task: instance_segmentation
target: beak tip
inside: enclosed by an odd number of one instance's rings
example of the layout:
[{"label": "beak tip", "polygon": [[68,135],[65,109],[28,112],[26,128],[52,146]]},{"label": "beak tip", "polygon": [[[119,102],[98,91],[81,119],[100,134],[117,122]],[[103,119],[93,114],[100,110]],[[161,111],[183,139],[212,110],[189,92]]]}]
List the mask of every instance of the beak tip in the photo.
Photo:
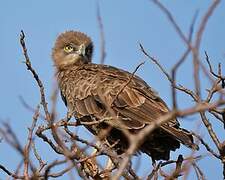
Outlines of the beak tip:
[{"label": "beak tip", "polygon": [[79,50],[79,55],[83,56],[84,57],[86,53],[85,50],[86,49],[84,44],[81,44]]}]

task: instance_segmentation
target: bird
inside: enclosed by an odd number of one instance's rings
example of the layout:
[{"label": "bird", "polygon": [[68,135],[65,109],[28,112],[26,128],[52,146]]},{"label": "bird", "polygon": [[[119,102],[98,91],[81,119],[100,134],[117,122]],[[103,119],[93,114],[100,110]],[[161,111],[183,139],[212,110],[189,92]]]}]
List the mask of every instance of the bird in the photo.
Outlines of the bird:
[{"label": "bird", "polygon": [[[126,133],[128,132],[134,135],[138,133],[147,126],[155,122],[164,115],[171,111],[166,104],[159,96],[157,92],[138,76],[126,71],[109,65],[98,64],[92,63],[93,47],[93,43],[90,37],[81,32],[72,30],[61,33],[56,40],[52,52],[52,58],[56,71],[56,75],[62,99],[69,111],[73,113],[74,117],[81,122],[87,122],[83,124],[93,135],[105,141],[119,155],[124,154],[129,147],[131,143]],[[194,150],[198,150],[198,145],[194,143],[192,134],[188,130],[181,128],[178,119],[174,118],[162,124],[147,135],[138,147],[135,153],[145,153],[152,158],[153,161],[160,160],[170,160],[170,152],[180,148],[180,143]],[[104,138],[100,137],[103,131],[106,131]]]}]

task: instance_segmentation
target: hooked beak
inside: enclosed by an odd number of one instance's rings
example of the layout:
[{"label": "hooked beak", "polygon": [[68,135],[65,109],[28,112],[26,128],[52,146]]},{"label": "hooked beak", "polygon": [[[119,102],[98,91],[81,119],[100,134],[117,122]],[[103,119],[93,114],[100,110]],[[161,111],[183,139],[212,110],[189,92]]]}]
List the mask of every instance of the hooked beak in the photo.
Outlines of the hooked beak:
[{"label": "hooked beak", "polygon": [[81,44],[78,50],[78,54],[81,56],[85,57],[86,55],[86,48],[84,44]]}]

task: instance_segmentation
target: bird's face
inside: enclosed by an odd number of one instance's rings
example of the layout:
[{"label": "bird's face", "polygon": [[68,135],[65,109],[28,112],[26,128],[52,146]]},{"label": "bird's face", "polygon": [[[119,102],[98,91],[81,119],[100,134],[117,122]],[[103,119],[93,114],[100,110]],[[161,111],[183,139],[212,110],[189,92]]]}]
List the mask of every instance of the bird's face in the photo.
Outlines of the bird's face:
[{"label": "bird's face", "polygon": [[80,32],[70,31],[63,33],[57,38],[53,51],[52,56],[55,64],[58,69],[62,68],[69,65],[76,65],[78,66],[86,63],[91,62],[92,54],[93,50],[93,46],[92,42],[90,38],[84,34]]}]

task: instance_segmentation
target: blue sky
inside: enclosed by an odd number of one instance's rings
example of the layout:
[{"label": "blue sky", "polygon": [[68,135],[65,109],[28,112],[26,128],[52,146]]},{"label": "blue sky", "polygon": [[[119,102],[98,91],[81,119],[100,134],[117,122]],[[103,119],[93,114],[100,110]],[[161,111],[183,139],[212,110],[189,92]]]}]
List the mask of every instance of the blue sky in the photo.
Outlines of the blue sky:
[{"label": "blue sky", "polygon": [[[78,30],[87,33],[93,40],[95,47],[93,61],[99,64],[100,50],[100,36],[96,14],[96,1],[90,0],[72,0],[56,1],[52,0],[44,1],[26,0],[18,1],[9,0],[0,2],[0,21],[1,25],[0,32],[0,67],[1,65],[0,78],[1,85],[0,92],[0,122],[8,121],[15,130],[21,142],[24,143],[27,133],[27,127],[31,125],[32,113],[28,111],[24,108],[19,99],[21,95],[31,107],[36,107],[39,102],[39,93],[35,83],[30,73],[26,69],[23,63],[24,59],[19,42],[19,34],[21,29],[25,31],[27,46],[32,64],[39,74],[45,86],[48,100],[50,101],[50,97],[54,83],[53,79],[54,75],[54,68],[51,59],[51,50],[57,35],[66,30]],[[169,83],[155,65],[148,61],[139,49],[138,44],[140,41],[149,53],[157,58],[165,68],[169,71],[185,50],[185,46],[172,27],[162,12],[152,3],[148,0],[131,1],[129,0],[109,0],[99,2],[104,27],[106,46],[106,56],[105,63],[125,69],[132,72],[139,63],[146,60],[145,65],[140,68],[137,73],[141,77],[156,90],[169,106],[171,106],[171,95]],[[213,66],[216,68],[218,62],[221,62],[224,68],[225,50],[225,38],[224,34],[225,30],[225,3],[223,0],[211,18],[204,34],[201,49],[201,57],[204,58],[204,50],[206,50],[211,57]],[[203,14],[211,2],[210,0],[200,1],[188,0],[190,1],[179,0],[181,1],[162,1],[172,13],[183,31],[187,33],[193,16],[196,10],[199,10],[199,15],[197,21],[197,26],[200,21]],[[199,164],[208,179],[222,179],[222,169],[220,163],[212,157],[207,157],[206,159],[199,162]],[[16,168],[14,165],[20,161],[20,157],[3,141],[0,145],[0,163],[4,164],[12,170]],[[192,67],[190,57],[182,66],[178,73],[178,81],[190,88],[193,88]],[[201,124],[198,116],[193,116],[181,121],[182,126],[188,129],[197,129],[197,124],[200,126],[199,131],[207,140],[208,135]],[[54,159],[54,153],[49,150],[44,142],[36,140],[45,158]],[[179,108],[189,107],[192,102],[191,99],[179,93]],[[220,140],[224,139],[223,130],[220,124],[213,121],[214,128],[219,134]],[[58,104],[58,116],[62,117],[66,114],[66,109],[60,100]],[[191,152],[183,146],[180,150],[173,154],[174,159],[179,153],[186,153],[187,155]],[[203,94],[209,84],[206,78],[202,75],[201,82],[203,86]],[[147,172],[145,163],[151,164],[144,155],[141,171]],[[0,171],[0,179],[5,178],[5,174]],[[207,153],[201,145],[201,153]]]}]

